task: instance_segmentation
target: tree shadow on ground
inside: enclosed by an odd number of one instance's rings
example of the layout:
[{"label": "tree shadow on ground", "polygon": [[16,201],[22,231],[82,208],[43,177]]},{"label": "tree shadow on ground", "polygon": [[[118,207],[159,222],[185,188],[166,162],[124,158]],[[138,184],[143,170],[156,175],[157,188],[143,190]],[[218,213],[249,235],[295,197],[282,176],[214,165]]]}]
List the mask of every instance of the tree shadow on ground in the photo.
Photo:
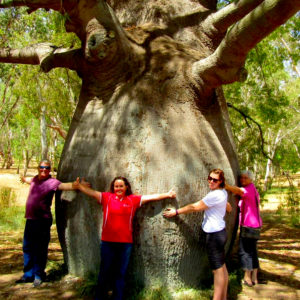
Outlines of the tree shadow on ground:
[{"label": "tree shadow on ground", "polygon": [[21,284],[17,284],[14,282],[22,276],[23,264],[22,242],[23,230],[7,232],[1,234],[0,239],[0,299],[18,300],[23,299],[29,300],[36,299],[70,299],[74,300],[81,299],[92,299],[78,295],[78,288],[82,283],[82,279],[66,275],[68,270],[63,262],[62,252],[59,244],[55,225],[53,225],[51,231],[52,238],[49,247],[49,257],[47,267],[47,277],[45,282],[38,288],[33,288],[32,283]]},{"label": "tree shadow on ground", "polygon": [[258,243],[259,256],[261,267],[259,278],[263,283],[267,283],[269,281],[273,281],[299,289],[300,287],[300,277],[299,273],[300,265],[299,253],[300,247],[300,228],[294,228],[284,223],[280,217],[273,212],[264,212],[263,217],[264,222],[261,237]]}]

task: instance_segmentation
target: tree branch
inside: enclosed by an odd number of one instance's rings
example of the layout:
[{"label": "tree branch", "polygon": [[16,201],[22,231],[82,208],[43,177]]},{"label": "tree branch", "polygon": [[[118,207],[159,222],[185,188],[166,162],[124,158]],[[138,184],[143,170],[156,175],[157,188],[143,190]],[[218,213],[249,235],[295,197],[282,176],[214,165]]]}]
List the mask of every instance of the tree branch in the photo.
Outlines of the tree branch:
[{"label": "tree branch", "polygon": [[227,102],[227,106],[234,109],[235,110],[242,115],[248,127],[251,127],[248,122],[247,119],[251,120],[252,122],[256,124],[259,130],[261,140],[261,144],[260,145],[261,151],[264,156],[272,161],[274,159],[271,159],[269,155],[265,152],[264,148],[265,140],[264,142],[263,132],[260,124],[251,117],[246,114],[241,110],[236,107],[230,103]]},{"label": "tree branch", "polygon": [[17,105],[18,101],[19,101],[20,97],[17,97],[17,98],[10,109],[2,123],[1,127],[0,128],[1,130],[6,123],[11,115],[13,111]]},{"label": "tree branch", "polygon": [[40,43],[21,49],[16,49],[4,48],[0,49],[0,63],[15,63],[22,64],[41,65],[41,69],[45,72],[49,71],[53,68],[59,67],[63,67],[68,68],[74,70],[78,70],[78,61],[76,58],[78,54],[82,50],[78,49],[72,50],[67,49],[59,48],[48,43]]},{"label": "tree branch", "polygon": [[61,137],[65,140],[67,135],[67,133],[64,129],[57,125],[52,125],[50,124],[49,126],[49,124],[46,126],[58,132]]},{"label": "tree branch", "polygon": [[210,93],[215,88],[223,84],[227,84],[237,81],[242,81],[246,79],[246,73],[243,67],[248,53],[251,49],[265,37],[285,22],[300,9],[300,0],[266,0],[257,7],[229,30],[217,49],[212,55],[202,60],[195,62],[192,67],[192,75],[198,82],[203,91],[204,95]]},{"label": "tree branch", "polygon": [[250,12],[261,3],[264,1],[262,0],[242,0],[238,1],[235,1],[225,7],[214,13],[209,16],[202,24],[204,31],[210,36],[214,35],[217,31],[217,34],[223,33],[232,25],[241,19]]}]

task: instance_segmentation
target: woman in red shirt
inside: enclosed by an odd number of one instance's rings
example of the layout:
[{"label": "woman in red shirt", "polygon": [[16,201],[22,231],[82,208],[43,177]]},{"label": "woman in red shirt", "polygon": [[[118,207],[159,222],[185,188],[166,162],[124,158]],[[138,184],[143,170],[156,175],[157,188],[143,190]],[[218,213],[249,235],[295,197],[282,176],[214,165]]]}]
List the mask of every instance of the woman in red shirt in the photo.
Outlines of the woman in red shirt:
[{"label": "woman in red shirt", "polygon": [[110,283],[113,284],[113,299],[122,299],[124,284],[124,280],[132,248],[133,239],[132,236],[133,229],[132,222],[137,209],[142,205],[148,202],[177,197],[175,191],[171,190],[167,193],[148,195],[134,195],[131,190],[131,186],[127,179],[119,176],[112,181],[110,187],[110,192],[102,192],[96,191],[87,186],[83,181],[79,184],[79,178],[75,183],[82,192],[96,199],[98,203],[102,205],[103,213],[103,218],[101,242],[101,262],[95,299],[106,299]]}]

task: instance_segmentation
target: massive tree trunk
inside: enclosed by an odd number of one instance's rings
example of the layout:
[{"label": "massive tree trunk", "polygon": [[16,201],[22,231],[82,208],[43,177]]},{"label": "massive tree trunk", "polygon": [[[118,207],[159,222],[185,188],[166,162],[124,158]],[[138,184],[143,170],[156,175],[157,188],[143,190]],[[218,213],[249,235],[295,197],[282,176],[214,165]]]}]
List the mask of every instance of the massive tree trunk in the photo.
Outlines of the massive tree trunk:
[{"label": "massive tree trunk", "polygon": [[[148,284],[159,278],[171,288],[186,285],[197,286],[207,275],[208,268],[201,228],[202,214],[194,214],[167,220],[162,217],[162,209],[169,205],[178,207],[200,199],[208,192],[206,177],[210,169],[217,167],[223,169],[229,182],[234,184],[238,166],[225,100],[220,85],[246,79],[246,72],[243,67],[247,54],[258,42],[295,13],[300,7],[299,1],[285,0],[239,0],[216,12],[216,0],[146,1],[127,0],[121,1],[98,1],[94,0],[68,1],[27,1],[31,11],[41,7],[54,9],[67,14],[66,29],[76,33],[82,42],[82,49],[57,49],[46,43],[39,44],[20,50],[0,49],[0,61],[40,64],[45,73],[56,67],[66,67],[77,71],[83,82],[80,97],[66,141],[60,164],[58,176],[62,181],[70,181],[79,176],[85,176],[97,190],[104,191],[108,189],[110,181],[117,175],[127,176],[137,194],[146,194],[165,191],[174,186],[177,191],[177,199],[148,204],[138,211],[134,229],[134,255],[130,266],[131,278],[134,283]],[[99,244],[101,232],[101,209],[94,201],[79,193],[67,192],[60,197],[69,201],[56,200],[57,226],[64,253],[70,272],[79,275],[97,271],[100,260],[99,253]],[[236,215],[235,211],[226,218],[230,243]],[[14,0],[0,6],[24,5],[24,1]]]},{"label": "massive tree trunk", "polygon": [[[174,221],[167,220],[162,217],[162,210],[168,205],[181,206],[200,199],[208,192],[207,183],[207,176],[210,169],[217,167],[224,169],[226,176],[230,182],[234,182],[238,166],[229,128],[226,110],[222,106],[223,98],[219,93],[206,108],[195,105],[196,95],[187,87],[177,86],[180,82],[184,83],[184,76],[178,73],[178,82],[173,86],[166,87],[170,92],[166,93],[160,83],[151,77],[144,79],[132,86],[120,88],[111,100],[105,103],[98,99],[87,99],[82,96],[74,117],[61,161],[58,177],[64,181],[72,180],[78,175],[86,177],[97,190],[107,190],[113,177],[119,174],[128,178],[132,183],[136,193],[143,194],[166,191],[174,186],[177,191],[178,199],[145,205],[137,214],[135,230],[135,250],[133,272],[135,277],[148,282],[159,277],[168,284],[177,286],[183,283],[196,285],[200,278],[207,276],[207,262],[204,253],[204,243],[201,228],[202,214],[197,214],[179,217]],[[67,223],[60,227],[61,232],[65,232],[65,251],[67,255],[70,271],[81,275],[85,272],[96,270],[95,257],[99,262],[99,239],[101,232],[101,212],[93,200],[86,200],[85,196],[79,195],[70,203],[63,202],[57,211],[59,215],[58,220],[65,219]],[[230,241],[235,219],[235,212],[226,218]],[[174,66],[178,66],[178,62],[171,62]]]}]

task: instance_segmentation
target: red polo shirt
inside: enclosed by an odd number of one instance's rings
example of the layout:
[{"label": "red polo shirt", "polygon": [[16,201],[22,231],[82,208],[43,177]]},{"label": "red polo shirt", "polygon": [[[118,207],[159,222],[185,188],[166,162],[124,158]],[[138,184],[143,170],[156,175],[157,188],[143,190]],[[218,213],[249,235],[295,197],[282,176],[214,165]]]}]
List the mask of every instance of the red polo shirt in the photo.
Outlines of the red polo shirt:
[{"label": "red polo shirt", "polygon": [[136,211],[141,205],[141,196],[137,195],[133,195],[126,196],[120,200],[114,193],[104,192],[101,195],[100,203],[102,204],[103,212],[103,216],[102,235],[101,240],[109,242],[132,243],[133,241],[132,233],[133,231],[132,224],[134,216]]}]

